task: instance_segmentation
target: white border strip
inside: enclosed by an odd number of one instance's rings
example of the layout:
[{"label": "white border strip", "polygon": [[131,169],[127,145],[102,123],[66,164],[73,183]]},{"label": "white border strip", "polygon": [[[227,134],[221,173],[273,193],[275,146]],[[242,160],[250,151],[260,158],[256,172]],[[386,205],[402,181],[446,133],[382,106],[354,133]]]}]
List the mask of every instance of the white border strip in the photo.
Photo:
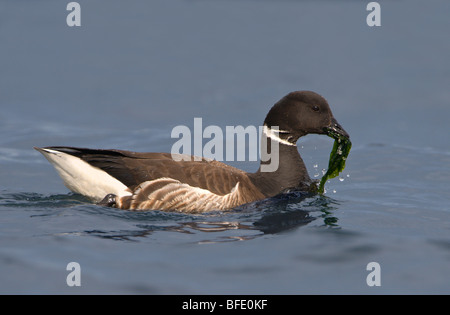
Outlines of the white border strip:
[{"label": "white border strip", "polygon": [[269,128],[268,126],[264,125],[263,128],[263,132],[265,136],[273,140],[286,145],[292,146],[296,146],[296,144],[280,138],[278,135],[280,133],[289,133],[288,131],[273,129]]}]

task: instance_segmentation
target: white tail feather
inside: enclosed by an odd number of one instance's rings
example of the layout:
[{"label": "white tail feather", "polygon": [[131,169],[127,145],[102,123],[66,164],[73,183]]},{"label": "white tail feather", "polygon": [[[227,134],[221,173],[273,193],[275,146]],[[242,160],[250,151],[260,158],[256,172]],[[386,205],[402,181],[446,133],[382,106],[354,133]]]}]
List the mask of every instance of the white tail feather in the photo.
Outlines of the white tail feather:
[{"label": "white tail feather", "polygon": [[131,195],[131,193],[125,185],[118,180],[99,168],[92,166],[79,158],[56,150],[49,149],[35,148],[37,150],[44,155],[44,156],[55,168],[64,182],[65,186],[73,192],[86,196],[96,202],[100,201],[108,194],[114,194],[121,197],[127,195]]}]

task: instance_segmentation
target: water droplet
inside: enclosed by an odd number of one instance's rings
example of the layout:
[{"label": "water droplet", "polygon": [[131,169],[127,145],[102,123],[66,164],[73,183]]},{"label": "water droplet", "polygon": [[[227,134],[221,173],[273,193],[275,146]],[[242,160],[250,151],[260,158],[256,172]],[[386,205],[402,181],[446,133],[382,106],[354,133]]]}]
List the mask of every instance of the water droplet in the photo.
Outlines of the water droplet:
[{"label": "water droplet", "polygon": [[339,181],[343,182],[344,180],[344,179],[341,175],[339,178]]},{"label": "water droplet", "polygon": [[346,177],[349,178],[350,176],[350,174],[347,174]]},{"label": "water droplet", "polygon": [[337,192],[334,188],[333,191],[333,193],[336,193]]},{"label": "water droplet", "polygon": [[325,175],[326,171],[326,169],[322,169],[322,174]]},{"label": "water droplet", "polygon": [[313,166],[315,169],[318,168],[318,164],[316,162]]},{"label": "water droplet", "polygon": [[319,173],[315,173],[313,176],[316,178],[319,177]]}]

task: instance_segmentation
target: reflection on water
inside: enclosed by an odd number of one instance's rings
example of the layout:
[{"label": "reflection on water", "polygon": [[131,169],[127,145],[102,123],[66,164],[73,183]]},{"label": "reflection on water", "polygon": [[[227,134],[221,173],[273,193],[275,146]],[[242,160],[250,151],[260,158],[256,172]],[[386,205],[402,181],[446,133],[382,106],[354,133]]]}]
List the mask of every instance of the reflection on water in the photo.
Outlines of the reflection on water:
[{"label": "reflection on water", "polygon": [[86,233],[102,237],[126,240],[132,240],[136,237],[145,237],[153,233],[161,231],[191,234],[196,234],[200,236],[199,243],[208,243],[250,240],[263,235],[280,233],[306,225],[315,220],[323,220],[323,225],[337,227],[337,219],[332,213],[336,208],[337,202],[329,197],[293,192],[242,206],[231,212],[219,212],[192,216],[186,214],[187,220],[172,221],[168,226],[167,221],[162,224],[135,224],[141,230],[125,231],[118,233],[98,233],[98,231],[86,231]]},{"label": "reflection on water", "polygon": [[[25,209],[34,211],[29,217],[37,219],[45,217],[58,221],[53,225],[60,230],[50,234],[55,235],[88,235],[108,239],[128,241],[138,241],[155,233],[166,232],[188,234],[193,235],[196,242],[201,243],[223,242],[249,240],[263,235],[280,233],[304,226],[314,221],[322,221],[323,226],[338,227],[337,218],[333,216],[333,212],[337,207],[337,202],[329,197],[307,194],[300,192],[289,192],[275,197],[241,206],[229,212],[216,212],[195,215],[160,211],[136,212],[100,207],[92,204],[82,197],[74,194],[47,196],[26,193],[16,194],[0,194],[0,207],[5,206]],[[84,222],[78,226],[80,230],[75,230],[73,226],[64,221],[63,216],[73,217],[79,216],[78,220]],[[124,229],[115,229],[124,223],[130,228]],[[108,224],[104,223],[108,219]]]}]

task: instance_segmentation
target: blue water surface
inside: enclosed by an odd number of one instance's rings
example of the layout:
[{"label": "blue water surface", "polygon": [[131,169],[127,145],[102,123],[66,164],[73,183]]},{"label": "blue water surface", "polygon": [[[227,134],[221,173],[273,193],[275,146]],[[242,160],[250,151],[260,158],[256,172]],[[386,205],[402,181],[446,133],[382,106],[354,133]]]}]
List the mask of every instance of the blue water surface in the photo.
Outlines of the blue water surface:
[{"label": "blue water surface", "polygon": [[[448,39],[450,2],[441,0],[425,4],[420,1],[380,1],[382,26],[369,28],[366,23],[368,1],[147,1],[78,1],[82,9],[81,27],[67,27],[67,4],[60,1],[43,0],[39,1],[1,1],[0,12],[0,294],[336,294],[450,294],[450,150],[448,118],[450,114],[450,43]],[[343,174],[327,183],[325,195],[308,195],[294,192],[240,207],[232,211],[195,214],[154,211],[140,213],[100,207],[68,191],[50,164],[32,146],[64,145],[97,148],[115,148],[146,152],[169,152],[175,140],[170,137],[173,126],[192,126],[195,117],[202,117],[204,126],[260,126],[273,103],[293,90],[314,90],[327,98],[338,121],[351,136],[353,145]],[[334,141],[325,136],[307,135],[297,145],[312,178],[320,179]],[[81,287],[69,287],[66,282],[68,262],[78,262],[81,267]],[[377,261],[381,268],[381,286],[367,285],[368,263]],[[228,162],[247,171],[257,171],[257,162]]]}]

